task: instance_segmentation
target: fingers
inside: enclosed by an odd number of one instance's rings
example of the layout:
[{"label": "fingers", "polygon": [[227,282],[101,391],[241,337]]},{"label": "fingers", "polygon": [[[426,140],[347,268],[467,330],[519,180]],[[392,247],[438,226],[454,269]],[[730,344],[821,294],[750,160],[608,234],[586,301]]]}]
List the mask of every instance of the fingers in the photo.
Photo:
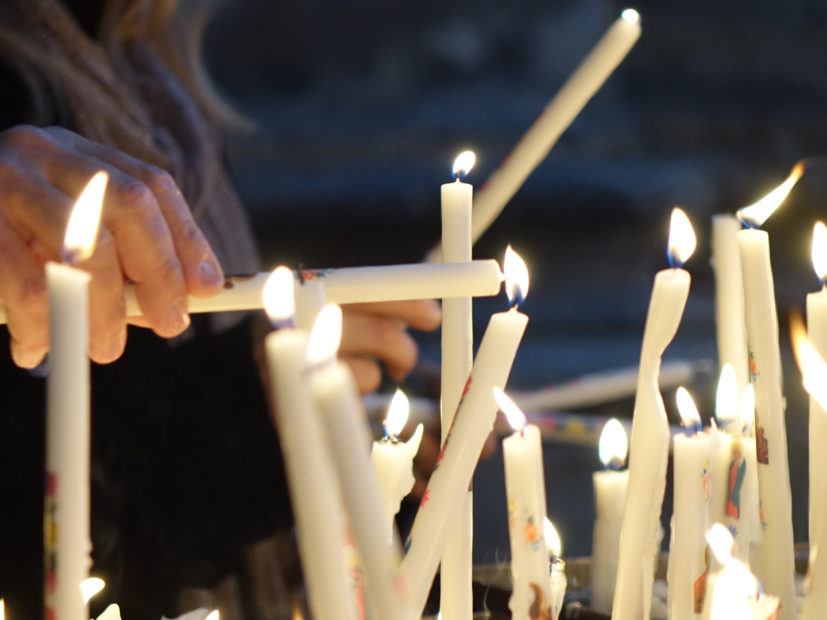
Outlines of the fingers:
[{"label": "fingers", "polygon": [[414,340],[397,321],[381,316],[355,311],[348,307],[343,307],[343,326],[340,353],[341,357],[369,357],[381,360],[392,379],[399,381],[405,377],[415,365],[418,349]]},{"label": "fingers", "polygon": [[364,395],[375,391],[379,388],[382,376],[380,367],[376,361],[363,357],[345,356],[341,356],[341,360],[349,366],[358,390],[360,394]]},{"label": "fingers", "polygon": [[350,304],[343,306],[343,311],[350,310],[399,320],[416,329],[424,331],[432,331],[439,327],[441,320],[441,309],[439,303],[435,300],[409,300],[386,302]]}]

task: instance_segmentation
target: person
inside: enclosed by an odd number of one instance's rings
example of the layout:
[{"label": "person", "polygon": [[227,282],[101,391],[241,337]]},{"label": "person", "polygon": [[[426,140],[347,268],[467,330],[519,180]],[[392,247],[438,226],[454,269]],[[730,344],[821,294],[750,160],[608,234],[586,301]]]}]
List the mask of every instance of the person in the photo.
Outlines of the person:
[{"label": "person", "polygon": [[[223,166],[220,123],[239,120],[213,94],[198,62],[198,41],[205,15],[173,0],[3,0],[0,4],[0,78],[5,87],[0,107],[0,295],[9,322],[1,337],[8,342],[10,356],[0,358],[0,383],[5,397],[0,416],[0,492],[7,506],[0,538],[0,591],[13,618],[41,615],[44,373],[48,371],[48,312],[43,264],[58,258],[65,224],[74,198],[93,173],[104,169],[110,177],[96,250],[80,267],[91,272],[89,353],[92,361],[92,507],[93,571],[106,576],[108,586],[98,603],[119,602],[125,620],[175,615],[199,605],[220,606],[223,619],[289,617],[288,575],[279,574],[279,566],[290,566],[289,505],[277,443],[254,355],[256,316],[240,313],[189,316],[186,296],[208,297],[222,288],[225,273],[248,273],[260,269],[253,231]],[[416,363],[417,344],[405,328],[435,329],[441,316],[435,301],[346,306],[341,352],[363,393],[377,388],[384,369],[393,380],[401,380]],[[126,318],[122,291],[126,282],[133,283],[143,316]]]}]

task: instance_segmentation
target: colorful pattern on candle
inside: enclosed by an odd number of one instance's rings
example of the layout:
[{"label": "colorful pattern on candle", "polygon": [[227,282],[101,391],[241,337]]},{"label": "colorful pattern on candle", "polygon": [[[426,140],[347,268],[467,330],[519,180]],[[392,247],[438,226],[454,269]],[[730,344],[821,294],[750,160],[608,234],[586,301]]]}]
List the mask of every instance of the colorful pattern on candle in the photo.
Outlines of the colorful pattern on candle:
[{"label": "colorful pattern on candle", "polygon": [[769,452],[768,441],[765,434],[765,430],[762,426],[757,426],[756,431],[756,439],[757,461],[758,463],[768,465],[769,463]]},{"label": "colorful pattern on candle", "polygon": [[303,269],[298,271],[299,277],[301,282],[310,281],[317,279],[322,279],[333,274],[336,270],[332,268],[316,269]]},{"label": "colorful pattern on candle", "polygon": [[750,378],[751,383],[755,383],[758,376],[759,376],[758,367],[753,352],[749,351],[748,355],[748,359]]},{"label": "colorful pattern on candle", "polygon": [[729,516],[740,520],[741,492],[746,472],[746,462],[741,451],[739,446],[733,444],[732,457],[729,470],[729,483],[725,513]]},{"label": "colorful pattern on candle", "polygon": [[710,463],[708,457],[704,462],[701,478],[702,489],[704,494],[704,499],[706,503],[709,503],[711,495],[710,482]]},{"label": "colorful pattern on candle", "polygon": [[550,620],[550,608],[545,599],[543,589],[535,583],[529,583],[530,586],[534,594],[534,599],[529,610],[531,620]]}]

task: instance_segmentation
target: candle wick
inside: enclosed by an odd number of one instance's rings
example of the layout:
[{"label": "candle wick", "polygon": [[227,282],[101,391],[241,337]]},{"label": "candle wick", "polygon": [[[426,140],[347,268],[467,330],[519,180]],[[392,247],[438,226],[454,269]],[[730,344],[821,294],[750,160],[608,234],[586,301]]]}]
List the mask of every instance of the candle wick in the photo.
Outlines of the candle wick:
[{"label": "candle wick", "polygon": [[70,249],[63,246],[61,250],[60,256],[61,262],[73,267],[77,266],[80,258],[80,253],[76,250]]},{"label": "candle wick", "polygon": [[624,464],[623,460],[619,457],[613,457],[605,466],[606,469],[610,471],[620,471]]}]

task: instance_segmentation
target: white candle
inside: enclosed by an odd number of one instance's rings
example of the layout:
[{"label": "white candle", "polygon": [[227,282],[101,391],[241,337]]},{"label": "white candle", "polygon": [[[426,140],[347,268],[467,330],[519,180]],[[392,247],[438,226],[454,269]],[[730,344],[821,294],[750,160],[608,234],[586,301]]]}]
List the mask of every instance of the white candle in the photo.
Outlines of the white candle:
[{"label": "white candle", "polygon": [[551,600],[549,573],[549,555],[544,536],[544,525],[546,517],[546,500],[541,437],[536,425],[526,423],[525,414],[496,386],[493,391],[496,402],[505,415],[514,432],[502,441],[511,556],[512,592],[509,602],[512,618],[525,619],[549,616]]},{"label": "white candle", "polygon": [[733,444],[734,436],[742,433],[737,429],[738,421],[738,390],[734,368],[731,363],[727,362],[722,367],[716,393],[715,417],[717,424],[712,424],[711,435],[714,441],[714,455],[711,473],[711,484],[710,523],[726,523],[727,505],[729,499],[730,483],[730,471],[733,460]]},{"label": "white candle", "polygon": [[550,603],[551,615],[551,620],[558,620],[561,613],[567,587],[567,577],[565,571],[566,564],[562,557],[562,546],[560,537],[552,522],[546,517],[544,521],[544,539],[549,553],[550,571],[550,587],[551,599]]},{"label": "white candle", "polygon": [[749,381],[743,286],[739,251],[737,237],[741,227],[737,219],[731,215],[718,214],[712,218],[712,262],[715,278],[715,311],[719,366],[722,372],[726,363],[732,367],[735,381],[735,394],[741,394]]},{"label": "white candle", "polygon": [[604,426],[600,436],[598,448],[599,457],[605,469],[593,473],[596,512],[592,548],[592,565],[590,581],[592,592],[590,607],[598,612],[611,613],[618,562],[620,532],[629,477],[627,469],[621,470],[625,464],[628,448],[628,440],[624,428],[616,418],[611,418]]},{"label": "white candle", "polygon": [[[341,496],[334,472],[334,465],[325,441],[323,428],[307,387],[304,369],[308,335],[305,330],[284,327],[266,336],[265,346],[270,381],[275,408],[275,420],[282,449],[296,524],[298,546],[311,610],[314,617],[325,618],[332,617],[356,620],[357,616],[350,585],[344,549],[342,545],[345,528],[341,513]],[[264,304],[272,321],[284,325],[293,320],[293,276],[289,269],[281,267],[274,271],[269,284],[264,289]]]},{"label": "white candle", "polygon": [[397,544],[387,545],[393,537],[392,528],[386,517],[378,484],[370,463],[371,439],[366,417],[352,376],[347,365],[334,359],[341,339],[341,310],[336,305],[328,305],[322,310],[312,331],[307,352],[307,360],[311,369],[309,380],[312,397],[320,413],[328,446],[336,466],[341,491],[366,576],[368,599],[377,618],[394,620],[413,617],[405,599],[405,583],[394,579],[400,553]]},{"label": "white candle", "polygon": [[[441,353],[441,425],[442,441],[445,441],[472,365],[473,341],[472,296],[444,299],[442,304]],[[470,620],[473,614],[472,571],[473,510],[473,494],[469,487],[463,505],[443,552],[440,573],[440,612],[443,620]],[[471,227],[472,185],[460,181],[470,172],[475,160],[474,152],[467,151],[460,154],[454,162],[453,173],[456,180],[441,186],[441,197],[443,262],[450,263],[470,262],[472,258]]]},{"label": "white candle", "polygon": [[[621,532],[619,561],[612,613],[615,620],[649,620],[655,558],[659,550],[660,514],[665,483],[670,434],[668,422],[658,385],[658,375],[662,354],[675,335],[687,300],[691,279],[687,271],[677,267],[656,273],[645,327],[640,358],[640,369],[633,416],[628,489]],[[677,208],[672,211],[669,248],[670,262],[679,266],[690,257],[695,247],[695,236],[686,214]]]},{"label": "white candle", "polygon": [[[413,609],[423,610],[448,534],[461,508],[464,495],[470,483],[485,440],[492,429],[497,410],[492,391],[493,387],[504,387],[529,318],[513,307],[509,310],[492,315],[482,339],[461,401],[436,466],[428,483],[406,545],[407,550],[400,567],[400,573],[409,584]],[[527,274],[524,263],[515,255],[514,261],[505,266],[507,290],[510,300],[518,299],[528,289]],[[513,270],[519,271],[522,282],[514,280]]]},{"label": "white candle", "polygon": [[46,615],[61,620],[89,620],[80,585],[87,576],[90,565],[89,474],[90,420],[88,338],[89,329],[88,306],[88,286],[91,275],[73,266],[93,254],[107,180],[106,173],[97,173],[78,198],[69,220],[61,254],[66,264],[47,262],[46,267],[50,321],[50,371],[47,381],[46,454],[46,492],[44,516],[45,586]]},{"label": "white candle", "polygon": [[[755,229],[746,229],[737,233],[743,276],[751,377],[755,389],[756,409],[756,436],[759,486],[764,528],[762,541],[757,550],[756,572],[768,593],[778,596],[781,601],[780,620],[793,620],[795,613],[794,554],[793,546],[792,501],[790,484],[777,316],[767,232]],[[786,181],[759,202],[738,211],[739,220],[750,226],[760,226],[789,193],[803,172],[803,166],[797,165]]]},{"label": "white candle", "polygon": [[692,429],[690,436],[678,435],[673,438],[674,478],[674,497],[670,551],[668,567],[668,603],[670,620],[692,620],[700,617],[702,611],[706,576],[705,535],[709,526],[709,488],[710,458],[712,451],[712,439],[701,431],[701,420],[692,398],[688,391],[680,387],[676,397],[683,425]]},{"label": "white candle", "polygon": [[371,453],[371,463],[377,479],[386,516],[392,527],[394,517],[399,510],[401,501],[411,490],[415,482],[413,471],[413,460],[417,453],[423,433],[423,424],[418,424],[411,438],[407,442],[399,441],[398,436],[404,427],[408,417],[408,400],[403,391],[397,389],[391,402],[384,423],[385,437],[373,443]]}]

